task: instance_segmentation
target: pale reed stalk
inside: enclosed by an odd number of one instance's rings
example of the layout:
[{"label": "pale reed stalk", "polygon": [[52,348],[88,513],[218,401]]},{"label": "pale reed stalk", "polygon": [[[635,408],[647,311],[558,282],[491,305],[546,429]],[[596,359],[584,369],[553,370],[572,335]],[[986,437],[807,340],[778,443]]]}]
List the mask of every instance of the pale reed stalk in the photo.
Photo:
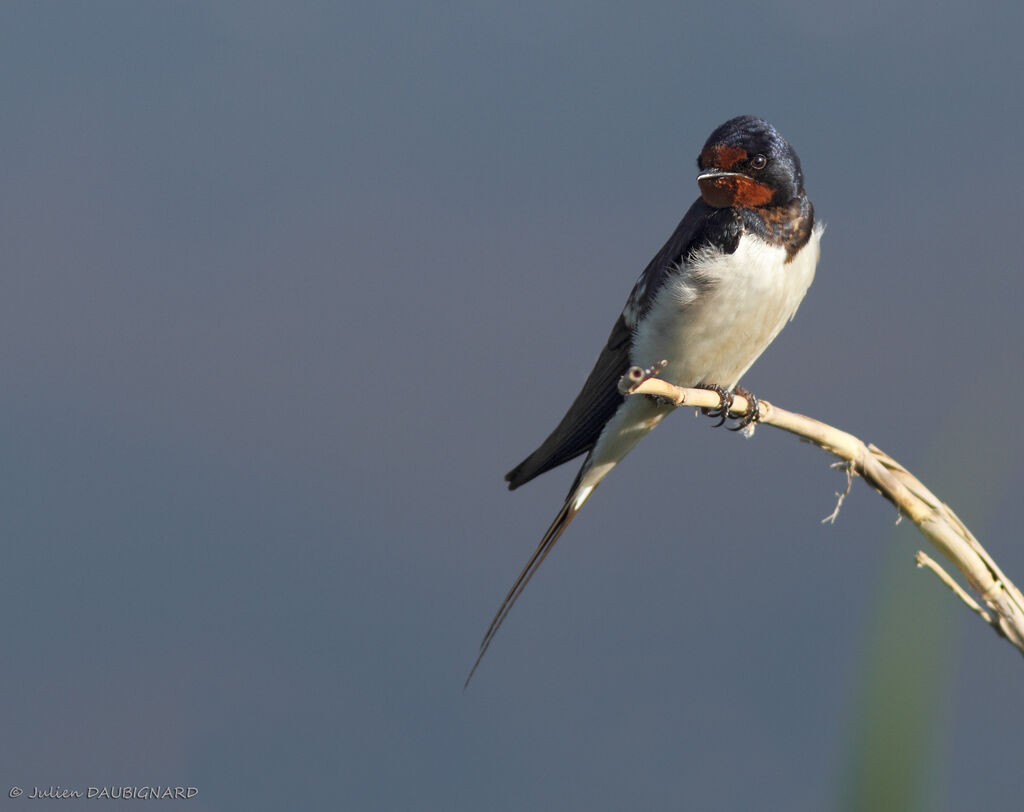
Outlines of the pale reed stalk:
[{"label": "pale reed stalk", "polygon": [[[875,446],[866,444],[855,436],[814,419],[782,409],[760,399],[760,425],[773,426],[803,438],[842,460],[847,472],[859,475],[916,525],[921,532],[960,572],[977,599],[962,587],[933,559],[919,550],[916,559],[918,566],[930,569],[966,604],[998,633],[1024,654],[1024,597],[1016,586],[1007,578],[973,535],[948,506],[942,502],[902,465]],[[719,396],[713,391],[677,387],[650,375],[652,371],[633,367],[621,381],[620,390],[628,396],[654,395],[678,406],[716,408],[720,405]],[[745,414],[749,405],[746,399],[737,395],[730,410],[730,414]]]}]

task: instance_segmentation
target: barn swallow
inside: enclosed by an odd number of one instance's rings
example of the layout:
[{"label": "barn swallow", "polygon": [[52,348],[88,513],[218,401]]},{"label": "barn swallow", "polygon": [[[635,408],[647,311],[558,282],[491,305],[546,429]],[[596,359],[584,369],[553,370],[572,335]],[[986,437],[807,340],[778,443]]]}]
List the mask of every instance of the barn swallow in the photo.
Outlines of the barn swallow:
[{"label": "barn swallow", "polygon": [[[640,275],[590,375],[569,410],[549,437],[531,455],[504,476],[511,491],[545,472],[585,453],[586,457],[559,512],[502,603],[484,637],[467,685],[499,627],[537,569],[599,483],[675,406],[649,396],[625,397],[618,388],[619,379],[630,367],[659,368],[658,376],[678,386],[713,389],[719,393],[722,407],[712,414],[724,422],[733,394],[740,379],[795,314],[814,276],[823,226],[815,223],[813,206],[805,193],[801,164],[795,151],[769,122],[749,115],[730,119],[712,132],[697,158],[699,195],[669,239]],[[741,420],[738,429],[757,419],[756,398],[751,398],[753,408]]]}]

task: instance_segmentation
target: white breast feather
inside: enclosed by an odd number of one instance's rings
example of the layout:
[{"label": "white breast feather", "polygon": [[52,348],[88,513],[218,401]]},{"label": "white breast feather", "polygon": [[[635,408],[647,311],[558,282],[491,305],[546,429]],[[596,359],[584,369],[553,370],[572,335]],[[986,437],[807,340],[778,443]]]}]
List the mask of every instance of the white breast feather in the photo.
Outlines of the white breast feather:
[{"label": "white breast feather", "polygon": [[646,367],[665,359],[670,362],[660,375],[678,385],[717,384],[731,390],[796,312],[814,276],[823,226],[816,225],[807,244],[787,264],[785,248],[771,245],[752,234],[744,234],[732,255],[709,248],[688,259],[684,272],[662,286],[647,316],[635,332],[631,363]]}]

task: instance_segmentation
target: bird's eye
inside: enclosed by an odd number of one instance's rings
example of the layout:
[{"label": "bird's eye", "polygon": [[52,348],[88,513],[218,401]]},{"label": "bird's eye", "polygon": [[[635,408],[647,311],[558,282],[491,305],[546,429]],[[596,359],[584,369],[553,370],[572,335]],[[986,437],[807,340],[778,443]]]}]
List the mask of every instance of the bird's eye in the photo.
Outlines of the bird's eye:
[{"label": "bird's eye", "polygon": [[764,169],[767,163],[767,158],[761,154],[757,154],[751,158],[750,163],[751,169],[758,170]]}]

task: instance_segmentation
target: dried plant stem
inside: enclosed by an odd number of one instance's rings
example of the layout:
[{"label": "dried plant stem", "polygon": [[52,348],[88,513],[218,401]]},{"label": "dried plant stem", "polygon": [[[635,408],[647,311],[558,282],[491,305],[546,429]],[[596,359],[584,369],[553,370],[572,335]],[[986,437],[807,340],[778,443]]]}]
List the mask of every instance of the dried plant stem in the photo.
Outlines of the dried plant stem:
[{"label": "dried plant stem", "polygon": [[[932,571],[999,634],[1024,654],[1024,597],[955,514],[904,467],[875,446],[866,444],[853,435],[811,418],[781,409],[761,399],[759,424],[774,426],[803,438],[848,463],[852,472],[860,476],[897,507],[960,572],[987,612],[932,559],[919,552],[918,562]],[[646,377],[643,370],[631,370],[620,385],[624,393],[631,395],[653,395],[680,406],[718,408],[719,396],[708,390],[680,388],[656,378]],[[730,411],[734,414],[744,414],[749,406],[746,399],[737,395]]]}]

